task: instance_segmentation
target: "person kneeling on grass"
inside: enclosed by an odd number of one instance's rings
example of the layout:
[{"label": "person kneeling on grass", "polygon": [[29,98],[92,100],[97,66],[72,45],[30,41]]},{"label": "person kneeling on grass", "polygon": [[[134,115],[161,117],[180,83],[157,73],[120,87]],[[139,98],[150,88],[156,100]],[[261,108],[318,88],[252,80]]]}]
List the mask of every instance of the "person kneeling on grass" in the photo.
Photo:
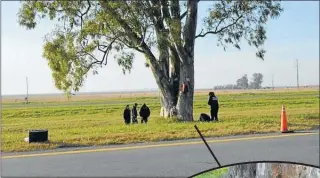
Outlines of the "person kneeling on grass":
[{"label": "person kneeling on grass", "polygon": [[123,119],[124,117],[125,124],[128,124],[126,125],[130,124],[131,117],[131,113],[129,105],[127,105],[124,110],[123,115]]},{"label": "person kneeling on grass", "polygon": [[147,104],[143,104],[140,110],[139,114],[142,119],[141,118],[141,123],[147,123],[148,121],[148,117],[149,117],[151,113],[150,114],[150,110],[148,106],[145,105]]}]

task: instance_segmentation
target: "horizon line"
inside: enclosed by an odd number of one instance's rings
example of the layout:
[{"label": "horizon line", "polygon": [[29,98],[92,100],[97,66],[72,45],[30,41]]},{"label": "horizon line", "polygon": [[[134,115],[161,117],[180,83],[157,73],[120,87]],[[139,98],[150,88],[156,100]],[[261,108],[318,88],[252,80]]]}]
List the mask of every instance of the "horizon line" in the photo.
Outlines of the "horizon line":
[{"label": "horizon line", "polygon": [[[101,93],[108,94],[115,94],[120,93],[118,94],[125,93],[130,93],[149,92],[157,92],[160,90],[157,88],[153,88],[149,89],[140,89],[132,90],[134,89],[122,90],[118,90],[102,91],[84,92],[73,92],[72,94],[78,95],[91,94],[97,94]],[[51,95],[62,95],[66,94],[63,92],[59,92],[61,93],[30,93],[27,95],[32,96]],[[1,97],[20,96],[25,96],[26,94],[27,93],[21,94],[1,94]],[[274,86],[274,88],[295,88],[298,86]],[[303,85],[305,86],[301,86],[298,88],[313,87],[320,87],[320,85]],[[213,86],[212,88],[197,88],[194,90],[213,90]],[[263,89],[269,89],[273,87],[271,86],[264,86],[260,88]],[[241,89],[214,89],[217,90],[243,90]],[[218,85],[216,86],[220,86],[222,85]],[[258,89],[257,89],[255,90],[260,90]]]}]

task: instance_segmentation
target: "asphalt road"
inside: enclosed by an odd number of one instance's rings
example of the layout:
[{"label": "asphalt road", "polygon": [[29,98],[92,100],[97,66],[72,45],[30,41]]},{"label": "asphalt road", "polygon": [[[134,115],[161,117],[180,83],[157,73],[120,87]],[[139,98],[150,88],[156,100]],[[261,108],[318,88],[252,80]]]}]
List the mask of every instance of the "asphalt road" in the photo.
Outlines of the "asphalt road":
[{"label": "asphalt road", "polygon": [[[186,141],[165,142],[149,144],[129,145],[113,147],[104,147],[80,149],[68,149],[56,151],[25,153],[17,155],[6,154],[2,155],[2,177],[9,176],[23,177],[28,176],[38,177],[55,176],[109,176],[113,177],[118,176],[147,176],[151,177],[162,176],[178,176],[187,177],[202,171],[216,167],[217,164],[200,138],[199,139]],[[287,161],[303,163],[319,166],[319,131],[310,133],[272,134],[266,135],[235,137],[227,137],[216,139],[207,139],[211,148],[218,159],[221,165],[231,164],[237,162],[266,160],[267,161]]]}]

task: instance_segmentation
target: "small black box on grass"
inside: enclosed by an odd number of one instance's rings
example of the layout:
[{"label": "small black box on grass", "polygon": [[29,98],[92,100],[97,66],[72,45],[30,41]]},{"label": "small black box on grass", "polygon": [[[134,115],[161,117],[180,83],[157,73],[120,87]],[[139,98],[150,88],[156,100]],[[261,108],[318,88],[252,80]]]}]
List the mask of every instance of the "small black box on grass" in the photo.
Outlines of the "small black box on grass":
[{"label": "small black box on grass", "polygon": [[34,142],[47,142],[48,140],[48,130],[46,129],[44,130],[29,130],[29,136],[28,141],[29,143]]}]

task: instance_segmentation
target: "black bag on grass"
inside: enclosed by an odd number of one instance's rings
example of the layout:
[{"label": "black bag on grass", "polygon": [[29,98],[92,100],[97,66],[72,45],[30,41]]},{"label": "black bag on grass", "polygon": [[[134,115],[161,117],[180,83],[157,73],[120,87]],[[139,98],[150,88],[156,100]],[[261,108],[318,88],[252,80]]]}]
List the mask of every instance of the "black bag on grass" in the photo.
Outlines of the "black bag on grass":
[{"label": "black bag on grass", "polygon": [[199,120],[202,122],[209,122],[211,120],[210,116],[204,113],[201,113],[200,116]]}]

